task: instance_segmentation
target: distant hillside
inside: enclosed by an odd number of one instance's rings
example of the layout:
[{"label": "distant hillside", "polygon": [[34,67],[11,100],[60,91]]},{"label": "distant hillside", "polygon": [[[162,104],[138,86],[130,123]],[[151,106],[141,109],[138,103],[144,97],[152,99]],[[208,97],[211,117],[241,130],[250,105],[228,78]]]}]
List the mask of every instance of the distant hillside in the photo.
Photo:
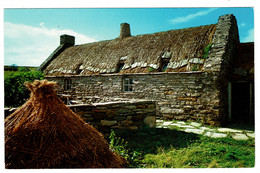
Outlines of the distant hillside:
[{"label": "distant hillside", "polygon": [[19,67],[20,68],[21,67],[26,68],[30,70],[35,70],[39,67],[27,66],[21,66],[11,65],[9,66],[5,65],[4,67],[4,71],[17,71]]},{"label": "distant hillside", "polygon": [[29,71],[34,71],[39,67],[27,66],[21,66],[11,65],[9,66],[5,65],[4,68],[4,76],[7,76],[12,74],[16,72],[17,71],[19,70],[17,69],[23,68]]}]

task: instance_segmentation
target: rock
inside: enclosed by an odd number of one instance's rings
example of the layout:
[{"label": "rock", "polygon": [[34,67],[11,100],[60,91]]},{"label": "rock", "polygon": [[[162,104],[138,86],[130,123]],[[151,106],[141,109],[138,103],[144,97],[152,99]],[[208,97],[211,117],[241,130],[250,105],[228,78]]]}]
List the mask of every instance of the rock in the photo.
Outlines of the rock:
[{"label": "rock", "polygon": [[163,122],[163,126],[168,126],[169,125],[173,123],[171,122]]},{"label": "rock", "polygon": [[162,107],[161,109],[161,113],[166,114],[171,114],[172,113],[172,109],[168,107]]},{"label": "rock", "polygon": [[201,126],[201,123],[193,122],[191,122],[190,125],[197,127]]},{"label": "rock", "polygon": [[104,126],[112,126],[117,124],[117,121],[101,120],[101,124]]},{"label": "rock", "polygon": [[234,133],[236,134],[232,134],[232,138],[236,140],[248,140],[249,139],[245,134],[239,133]]},{"label": "rock", "polygon": [[180,114],[184,113],[184,110],[182,109],[172,109],[172,113],[175,114]]},{"label": "rock", "polygon": [[130,126],[126,128],[130,130],[135,130],[139,128],[136,126]]},{"label": "rock", "polygon": [[122,121],[121,122],[122,126],[128,126],[133,124],[133,121],[131,120],[124,120]]},{"label": "rock", "polygon": [[156,117],[154,116],[148,116],[143,120],[145,125],[147,125],[151,128],[154,128],[156,125]]},{"label": "rock", "polygon": [[237,130],[228,128],[218,128],[217,130],[220,132],[227,132],[236,133],[234,132],[238,133],[242,133],[242,131],[241,130]]},{"label": "rock", "polygon": [[223,133],[217,133],[211,132],[207,132],[206,131],[205,136],[216,138],[222,138],[227,137],[227,134]]},{"label": "rock", "polygon": [[189,133],[202,134],[204,133],[204,130],[202,129],[188,129],[188,128],[184,130],[185,132]]},{"label": "rock", "polygon": [[248,136],[252,138],[255,138],[255,133],[247,133],[247,137]]}]

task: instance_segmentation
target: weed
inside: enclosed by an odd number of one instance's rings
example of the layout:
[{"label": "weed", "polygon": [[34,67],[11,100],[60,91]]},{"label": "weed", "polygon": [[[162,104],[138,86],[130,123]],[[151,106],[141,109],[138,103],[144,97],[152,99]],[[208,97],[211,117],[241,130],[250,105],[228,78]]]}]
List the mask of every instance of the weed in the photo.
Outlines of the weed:
[{"label": "weed", "polygon": [[212,46],[212,43],[208,44],[204,49],[204,55],[202,57],[203,59],[207,59],[208,57],[209,52]]},{"label": "weed", "polygon": [[149,67],[148,70],[149,72],[153,72],[157,70],[151,67]]}]

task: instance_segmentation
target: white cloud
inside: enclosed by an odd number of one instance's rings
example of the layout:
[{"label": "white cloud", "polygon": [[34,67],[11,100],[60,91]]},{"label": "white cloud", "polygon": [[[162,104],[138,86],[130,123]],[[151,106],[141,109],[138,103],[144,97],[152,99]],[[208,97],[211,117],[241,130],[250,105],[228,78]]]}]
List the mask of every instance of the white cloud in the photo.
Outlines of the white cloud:
[{"label": "white cloud", "polygon": [[197,13],[190,14],[186,16],[178,17],[175,18],[170,20],[170,21],[172,24],[183,23],[187,22],[197,17],[203,16],[206,15],[211,12],[217,9],[218,8],[210,8],[210,9],[197,12]]},{"label": "white cloud", "polygon": [[240,42],[254,42],[254,28],[250,29],[249,29],[246,36],[240,40],[242,41]]},{"label": "white cloud", "polygon": [[97,41],[94,39],[86,36],[82,34],[76,32],[72,30],[65,29],[61,30],[55,28],[51,29],[46,28],[44,23],[40,23],[38,27],[35,27],[22,24],[16,24],[5,22],[4,25],[4,49],[5,53],[4,54],[5,58],[4,61],[6,65],[14,64],[21,65],[39,66],[59,45],[60,35],[66,34],[75,36],[75,40],[76,44],[80,44],[92,42]]}]

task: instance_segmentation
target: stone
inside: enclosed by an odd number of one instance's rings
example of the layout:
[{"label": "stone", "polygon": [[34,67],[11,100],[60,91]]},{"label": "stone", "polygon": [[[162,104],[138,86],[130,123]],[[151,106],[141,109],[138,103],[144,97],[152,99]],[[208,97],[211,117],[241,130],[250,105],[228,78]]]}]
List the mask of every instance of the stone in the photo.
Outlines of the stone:
[{"label": "stone", "polygon": [[175,123],[182,124],[186,124],[186,123],[182,121],[178,121]]},{"label": "stone", "polygon": [[178,126],[179,127],[183,125],[177,123],[173,123],[169,125],[174,126]]},{"label": "stone", "polygon": [[166,119],[173,119],[175,117],[172,115],[167,114],[162,116]]},{"label": "stone", "polygon": [[133,121],[131,120],[124,120],[122,121],[121,122],[122,126],[128,126],[133,124]]},{"label": "stone", "polygon": [[172,113],[175,114],[179,114],[184,113],[184,110],[182,109],[172,109]]},{"label": "stone", "polygon": [[174,91],[167,91],[166,90],[165,95],[171,95],[175,94]]},{"label": "stone", "polygon": [[204,133],[204,130],[202,129],[197,129],[191,128],[193,129],[186,128],[188,129],[183,130],[188,133],[202,134]]},{"label": "stone", "polygon": [[252,138],[255,138],[255,133],[246,133],[246,135]]},{"label": "stone", "polygon": [[237,130],[228,128],[218,128],[217,130],[220,132],[225,132],[238,133],[242,133],[242,131],[241,130]]},{"label": "stone", "polygon": [[117,121],[103,120],[101,120],[101,124],[104,126],[112,126],[117,124]]},{"label": "stone", "polygon": [[190,125],[197,127],[201,126],[201,123],[193,122],[191,122]]},{"label": "stone", "polygon": [[171,122],[163,122],[163,126],[168,126],[169,125],[173,123]]},{"label": "stone", "polygon": [[168,107],[162,107],[161,109],[161,113],[166,114],[171,114],[172,113],[172,109]]},{"label": "stone", "polygon": [[126,120],[131,120],[132,118],[132,116],[128,116],[127,115]]},{"label": "stone", "polygon": [[249,139],[245,134],[239,133],[234,133],[236,134],[232,134],[232,138],[236,140],[248,140]]},{"label": "stone", "polygon": [[182,125],[179,127],[184,128],[195,128],[195,127],[188,125]]},{"label": "stone", "polygon": [[189,101],[196,101],[198,99],[195,97],[179,97],[176,99],[180,100]]},{"label": "stone", "polygon": [[204,130],[208,130],[207,131],[211,129],[207,127],[200,127],[200,129]]},{"label": "stone", "polygon": [[135,130],[139,128],[136,126],[130,126],[126,128],[130,130]]},{"label": "stone", "polygon": [[223,133],[213,133],[211,137],[216,138],[220,138],[227,137],[227,134]]},{"label": "stone", "polygon": [[163,123],[163,120],[158,120],[157,118],[156,123]]},{"label": "stone", "polygon": [[154,128],[156,125],[156,117],[154,116],[148,116],[143,120],[145,125],[147,125],[151,128]]}]

